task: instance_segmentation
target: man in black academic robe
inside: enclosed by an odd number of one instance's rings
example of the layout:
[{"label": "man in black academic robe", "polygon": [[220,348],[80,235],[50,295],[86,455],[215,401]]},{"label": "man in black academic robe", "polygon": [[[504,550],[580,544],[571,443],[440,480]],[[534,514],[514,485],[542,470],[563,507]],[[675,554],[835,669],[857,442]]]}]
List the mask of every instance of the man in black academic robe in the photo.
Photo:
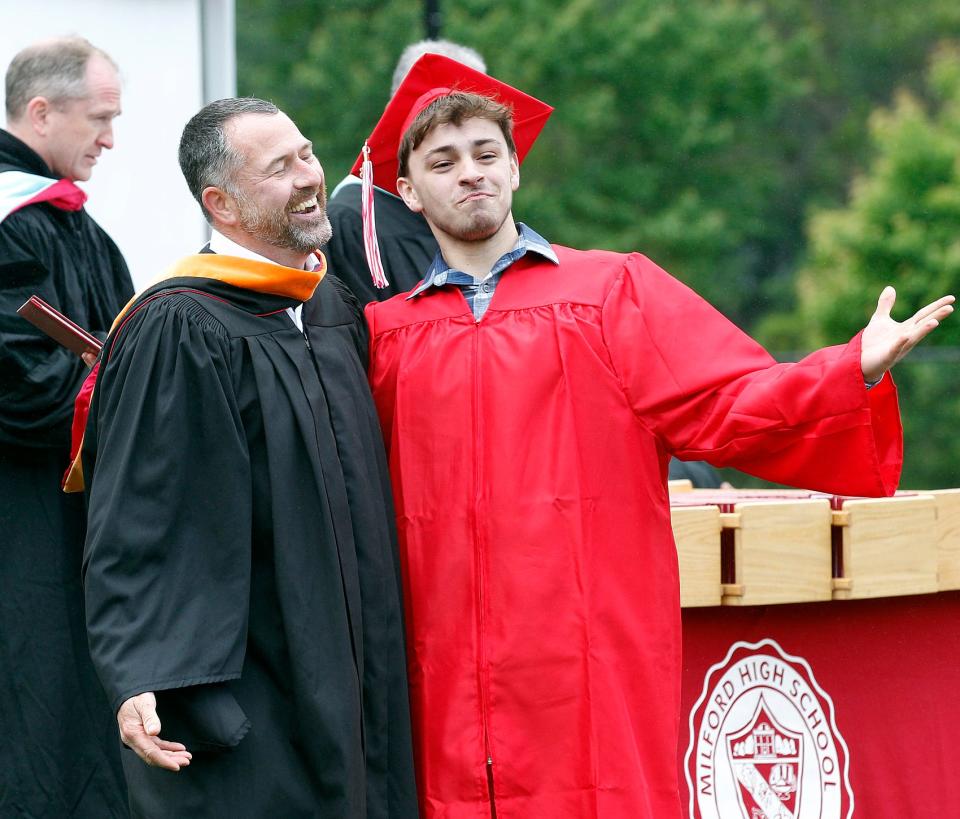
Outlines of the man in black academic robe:
[{"label": "man in black academic robe", "polygon": [[414,819],[416,808],[393,510],[381,434],[365,377],[366,329],[358,303],[310,250],[329,238],[321,169],[297,127],[271,104],[257,100],[222,100],[205,107],[187,125],[181,143],[181,168],[214,229],[208,251],[180,261],[164,280],[148,289],[118,318],[101,358],[84,438],[82,468],[91,511],[84,567],[88,628],[93,659],[119,720],[122,739],[139,755],[123,754],[132,812],[136,817],[314,817],[326,819]]},{"label": "man in black academic robe", "polygon": [[[32,295],[37,295],[101,338],[133,291],[126,264],[113,241],[82,208],[83,194],[71,181],[89,178],[91,163],[83,159],[113,145],[110,122],[119,109],[120,85],[110,59],[84,41],[72,39],[47,42],[19,53],[8,69],[8,130],[0,130],[0,534],[0,729],[5,737],[0,754],[0,816],[46,819],[122,817],[127,813],[115,724],[90,661],[83,621],[80,567],[84,535],[83,498],[64,496],[59,483],[68,464],[73,399],[89,368],[78,356],[52,341],[15,312]],[[77,97],[59,99],[66,82],[76,86]],[[91,126],[90,113],[102,118]]]}]

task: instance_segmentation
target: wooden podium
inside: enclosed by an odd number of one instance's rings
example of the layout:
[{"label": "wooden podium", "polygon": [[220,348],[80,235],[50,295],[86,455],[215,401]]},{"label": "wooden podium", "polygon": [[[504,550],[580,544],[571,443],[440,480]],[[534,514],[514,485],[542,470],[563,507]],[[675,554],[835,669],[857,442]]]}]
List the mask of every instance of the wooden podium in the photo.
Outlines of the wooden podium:
[{"label": "wooden podium", "polygon": [[954,775],[960,731],[960,533],[960,489],[899,493],[893,498],[847,498],[800,491],[698,491],[683,481],[670,484],[671,514],[680,570],[683,635],[683,670],[678,764],[685,819],[749,819],[764,816],[835,819],[960,815],[960,776]]},{"label": "wooden podium", "polygon": [[929,593],[960,589],[960,489],[899,493],[893,498],[846,498],[796,490],[696,490],[686,480],[670,482],[672,524],[678,553],[682,607],[762,605],[876,598]]}]

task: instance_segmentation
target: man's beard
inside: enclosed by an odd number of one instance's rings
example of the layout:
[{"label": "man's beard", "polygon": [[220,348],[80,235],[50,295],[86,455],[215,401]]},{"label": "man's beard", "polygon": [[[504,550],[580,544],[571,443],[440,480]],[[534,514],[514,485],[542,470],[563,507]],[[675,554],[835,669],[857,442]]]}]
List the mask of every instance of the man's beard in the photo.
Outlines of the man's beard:
[{"label": "man's beard", "polygon": [[236,191],[233,195],[239,206],[238,218],[240,227],[247,233],[276,247],[303,253],[310,253],[328,242],[332,235],[332,228],[326,212],[326,191],[322,189],[317,192],[317,206],[320,218],[312,224],[299,224],[289,218],[289,209],[299,203],[291,199],[284,209],[264,209],[254,200]]},{"label": "man's beard", "polygon": [[438,217],[434,216],[433,224],[447,235],[460,241],[469,242],[483,241],[495,235],[502,227],[511,212],[508,206],[501,212],[498,206],[492,209],[485,207],[479,207],[470,211],[457,213],[441,212]]},{"label": "man's beard", "polygon": [[477,212],[465,217],[461,216],[435,222],[436,226],[446,234],[461,241],[470,242],[485,240],[496,234],[502,226],[506,219],[508,214],[496,214],[488,212]]}]

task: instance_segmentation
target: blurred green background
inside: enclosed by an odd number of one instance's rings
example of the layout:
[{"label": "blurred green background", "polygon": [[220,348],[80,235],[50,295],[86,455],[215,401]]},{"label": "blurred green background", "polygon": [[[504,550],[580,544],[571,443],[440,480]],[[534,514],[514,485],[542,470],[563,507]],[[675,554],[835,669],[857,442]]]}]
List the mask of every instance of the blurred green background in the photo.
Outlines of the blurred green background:
[{"label": "blurred green background", "polygon": [[[955,0],[554,0],[439,0],[441,35],[481,51],[492,74],[555,105],[557,110],[525,165],[514,212],[549,239],[573,246],[642,251],[698,291],[785,361],[823,344],[844,342],[866,323],[884,283],[899,291],[895,317],[903,319],[935,296],[960,290],[960,4]],[[392,70],[404,46],[425,36],[424,5],[416,0],[237,0],[239,93],[270,98],[293,117],[316,147],[331,188],[345,175],[387,101]],[[905,417],[906,453],[904,488],[960,486],[960,319],[959,315],[950,320],[895,370]],[[737,473],[730,479],[739,486],[755,485]]]}]

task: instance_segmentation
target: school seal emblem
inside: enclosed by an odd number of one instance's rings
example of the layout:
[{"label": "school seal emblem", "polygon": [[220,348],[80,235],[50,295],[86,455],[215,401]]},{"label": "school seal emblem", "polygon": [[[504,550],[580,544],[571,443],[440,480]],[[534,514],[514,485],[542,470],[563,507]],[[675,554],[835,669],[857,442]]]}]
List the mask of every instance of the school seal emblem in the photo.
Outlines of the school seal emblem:
[{"label": "school seal emblem", "polygon": [[773,639],[765,639],[755,643],[737,642],[731,646],[725,658],[707,671],[702,692],[689,715],[690,741],[685,758],[685,774],[690,796],[689,815],[693,819],[851,819],[854,801],[849,782],[849,751],[836,725],[832,700],[818,684],[808,663],[802,658],[786,654]]}]

